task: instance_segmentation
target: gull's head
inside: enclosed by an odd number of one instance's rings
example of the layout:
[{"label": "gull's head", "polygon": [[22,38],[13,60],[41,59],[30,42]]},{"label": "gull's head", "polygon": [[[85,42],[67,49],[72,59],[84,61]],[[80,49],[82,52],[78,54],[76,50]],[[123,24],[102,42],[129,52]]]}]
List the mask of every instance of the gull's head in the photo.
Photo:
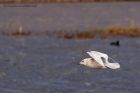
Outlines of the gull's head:
[{"label": "gull's head", "polygon": [[89,62],[90,62],[92,58],[86,58],[82,60],[81,60],[80,64],[85,65]]}]

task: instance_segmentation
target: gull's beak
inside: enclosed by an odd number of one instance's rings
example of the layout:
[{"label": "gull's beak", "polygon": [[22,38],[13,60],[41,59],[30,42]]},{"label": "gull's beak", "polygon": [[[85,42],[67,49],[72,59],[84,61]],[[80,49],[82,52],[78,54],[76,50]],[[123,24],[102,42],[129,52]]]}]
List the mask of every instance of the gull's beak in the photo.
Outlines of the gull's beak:
[{"label": "gull's beak", "polygon": [[79,64],[83,64],[82,60]]}]

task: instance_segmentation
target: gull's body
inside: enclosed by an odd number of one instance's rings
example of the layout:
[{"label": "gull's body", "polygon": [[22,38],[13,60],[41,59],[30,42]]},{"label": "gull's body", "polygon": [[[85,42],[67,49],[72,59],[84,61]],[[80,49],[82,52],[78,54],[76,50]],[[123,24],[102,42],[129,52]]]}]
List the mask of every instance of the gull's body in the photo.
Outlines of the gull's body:
[{"label": "gull's body", "polygon": [[107,54],[95,51],[94,51],[87,52],[88,55],[92,57],[93,58],[87,58],[81,61],[80,64],[81,64],[85,65],[89,67],[98,68],[99,67],[100,68],[104,68],[109,67],[107,68],[115,69],[120,68],[120,64],[118,63],[110,63],[108,60],[108,55]]},{"label": "gull's body", "polygon": [[89,55],[95,60],[102,66],[105,67],[105,65],[103,61],[102,62],[102,58],[104,58],[108,59],[108,55],[106,54],[95,51],[91,51],[86,53]]},{"label": "gull's body", "polygon": [[80,64],[85,65],[91,68],[103,68],[103,66],[101,66],[101,65],[91,58],[87,58],[83,59],[80,63]]}]

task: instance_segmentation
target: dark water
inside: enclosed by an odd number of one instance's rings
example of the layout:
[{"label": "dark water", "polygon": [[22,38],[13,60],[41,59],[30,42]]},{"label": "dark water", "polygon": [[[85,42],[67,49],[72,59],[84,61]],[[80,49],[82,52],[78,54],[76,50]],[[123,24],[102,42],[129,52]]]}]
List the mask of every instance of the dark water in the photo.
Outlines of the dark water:
[{"label": "dark water", "polygon": [[122,3],[89,3],[83,4],[85,3],[79,4],[47,4],[27,5],[17,5],[5,5],[1,4],[0,7],[0,29],[5,30],[14,30],[18,28],[20,24],[21,25],[23,26],[24,30],[33,30],[31,31],[40,30],[84,30],[96,28],[101,28],[111,26],[113,25],[128,26],[132,24],[138,27],[140,26],[140,20],[139,15],[140,17],[140,10],[139,12],[140,7],[140,3],[138,2],[132,2],[126,3],[128,2],[124,2]]},{"label": "dark water", "polygon": [[[19,37],[14,37],[0,36],[0,92],[3,93],[139,93],[140,91],[140,63],[139,59],[140,51],[140,38],[117,38],[99,39],[99,38],[88,40],[72,40],[56,39],[39,36]],[[112,57],[121,64],[121,68],[116,70],[107,69],[101,70],[103,69],[93,69],[77,64],[84,58],[89,57],[85,52],[92,50],[97,50],[106,53]],[[121,47],[114,47],[109,45],[110,41],[120,39]]]}]

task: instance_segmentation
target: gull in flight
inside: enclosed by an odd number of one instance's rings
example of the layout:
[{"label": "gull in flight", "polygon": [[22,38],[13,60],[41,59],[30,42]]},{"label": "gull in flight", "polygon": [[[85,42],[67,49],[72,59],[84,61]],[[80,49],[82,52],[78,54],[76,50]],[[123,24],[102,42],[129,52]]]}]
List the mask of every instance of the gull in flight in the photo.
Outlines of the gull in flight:
[{"label": "gull in flight", "polygon": [[105,68],[116,69],[120,68],[120,64],[116,62],[117,63],[111,63],[108,61],[108,57],[109,59],[110,57],[109,58],[107,54],[96,51],[91,51],[86,53],[92,58],[86,58],[81,61],[80,64],[93,68]]}]

